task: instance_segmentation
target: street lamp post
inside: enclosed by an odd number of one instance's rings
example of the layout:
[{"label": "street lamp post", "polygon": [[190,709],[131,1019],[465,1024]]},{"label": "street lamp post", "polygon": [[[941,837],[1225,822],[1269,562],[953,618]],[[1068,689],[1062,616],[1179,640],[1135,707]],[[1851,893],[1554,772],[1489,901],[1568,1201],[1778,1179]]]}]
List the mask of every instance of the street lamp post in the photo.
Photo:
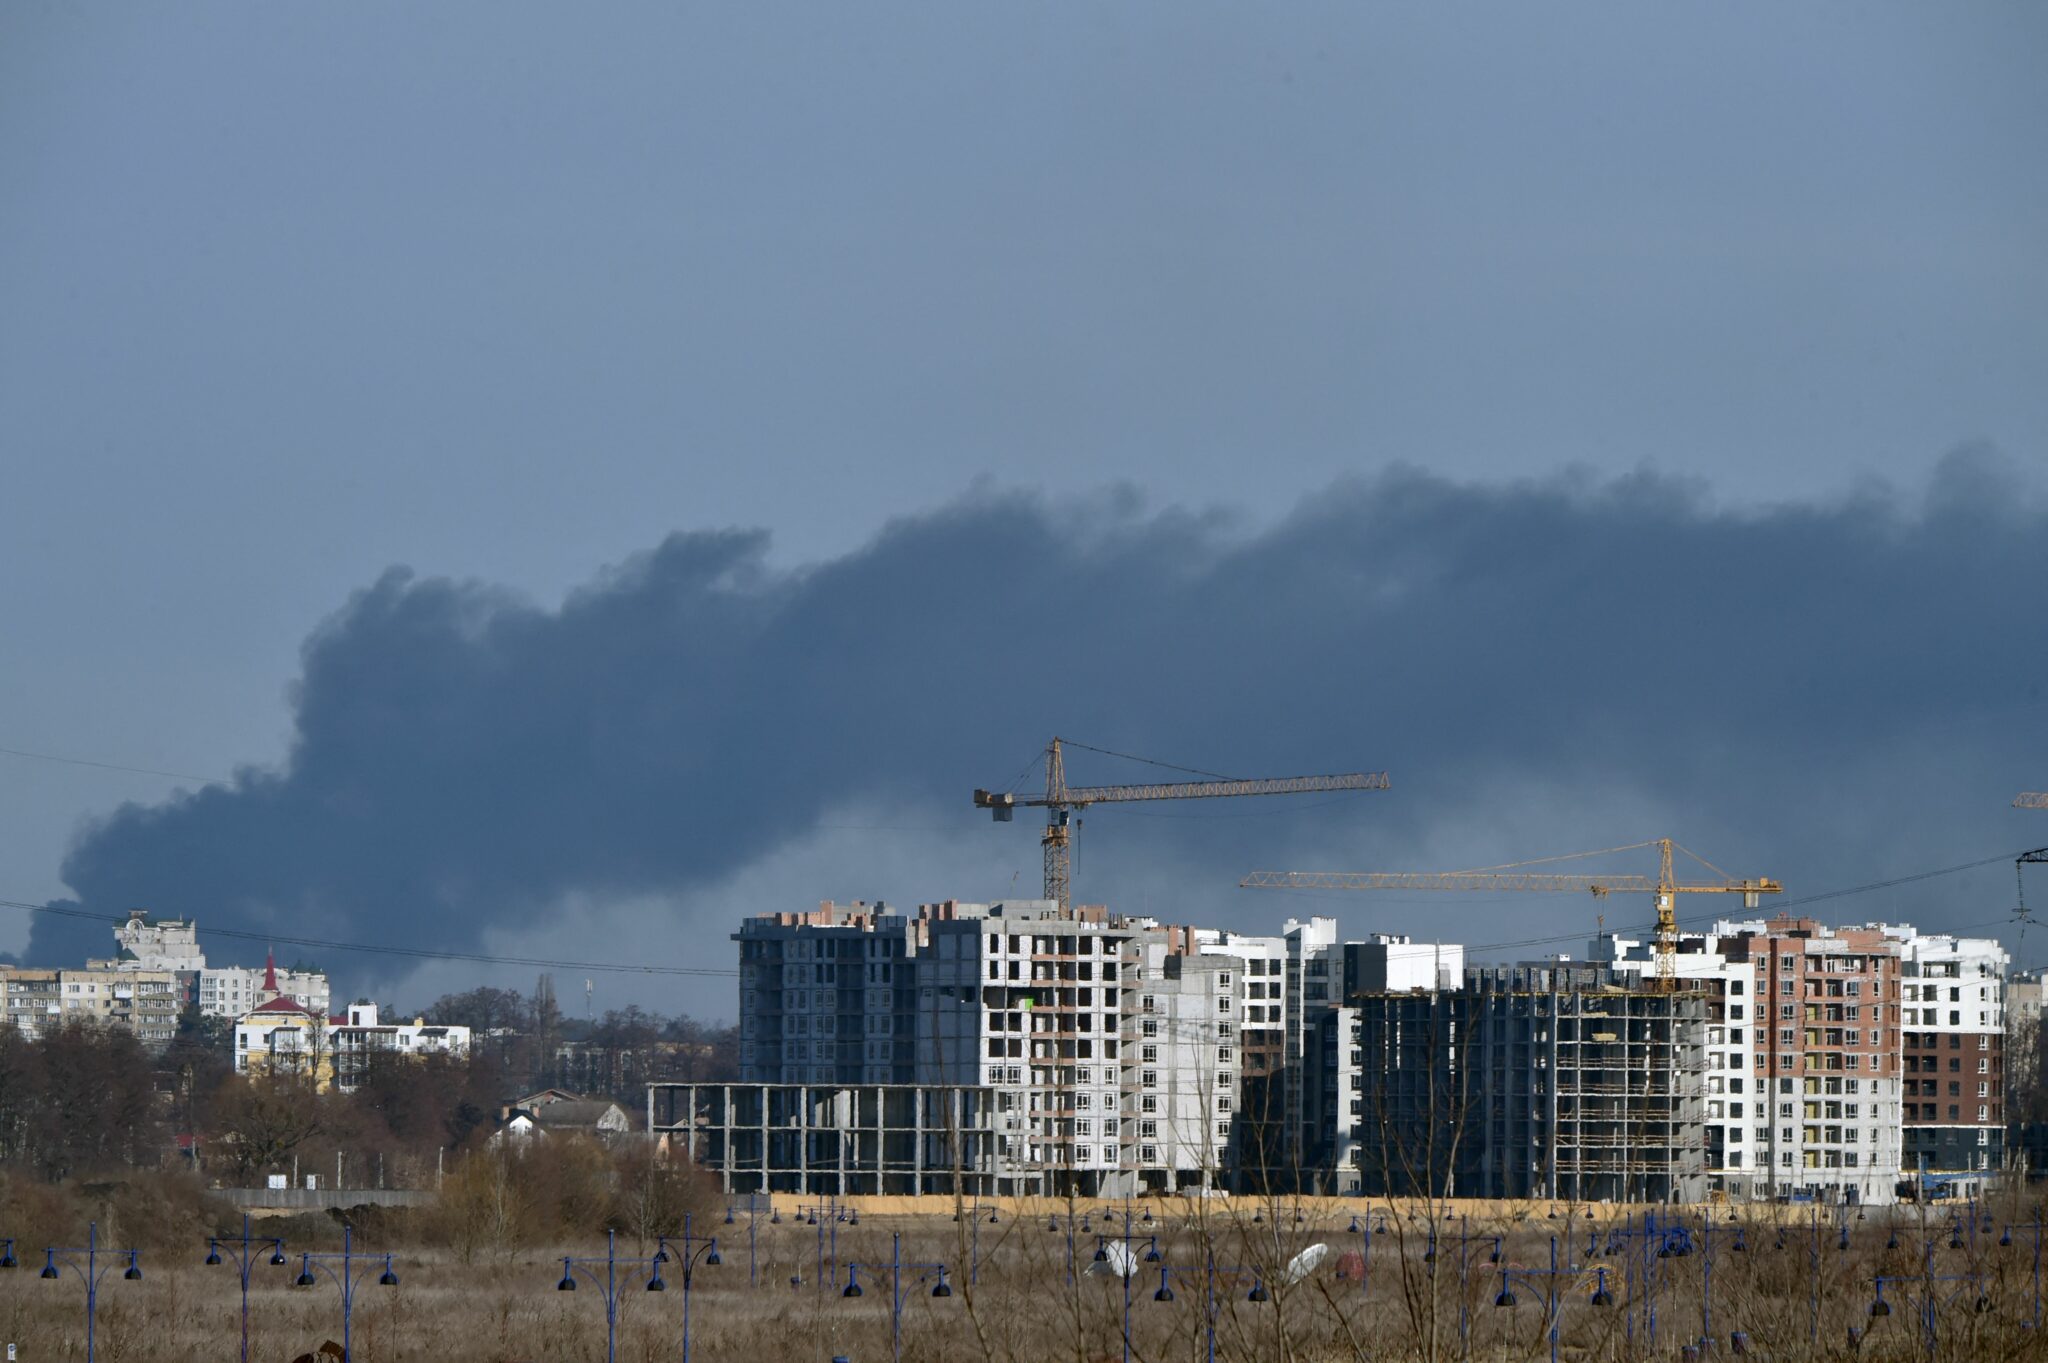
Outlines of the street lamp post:
[{"label": "street lamp post", "polygon": [[[716,1267],[722,1264],[715,1237],[694,1237],[691,1228],[691,1215],[686,1212],[684,1232],[680,1239],[678,1261],[681,1266],[683,1290],[683,1363],[689,1363],[691,1349],[690,1336],[691,1319],[690,1308],[693,1269],[700,1257],[706,1266]],[[670,1260],[669,1246],[676,1241],[664,1236],[659,1238],[653,1261],[655,1267],[646,1289],[651,1292],[663,1291],[666,1287],[660,1275],[659,1265]]]},{"label": "street lamp post", "polygon": [[[865,1295],[858,1282],[858,1269],[866,1265],[874,1275],[886,1267],[891,1273],[892,1357],[901,1363],[901,1313],[909,1290],[936,1278],[936,1284],[929,1295],[935,1298],[950,1298],[953,1292],[946,1280],[946,1266],[942,1263],[907,1263],[901,1260],[901,1234],[892,1234],[892,1260],[887,1264],[871,1264],[849,1263],[848,1283],[842,1293],[843,1298],[858,1298]],[[903,1280],[904,1270],[920,1270],[906,1289]]]},{"label": "street lamp post", "polygon": [[1134,1239],[1144,1242],[1149,1246],[1143,1262],[1156,1264],[1161,1262],[1162,1257],[1158,1249],[1156,1235],[1133,1235],[1128,1208],[1123,1214],[1125,1225],[1121,1235],[1097,1235],[1098,1246],[1093,1257],[1095,1262],[1108,1262],[1107,1245],[1112,1242],[1121,1242],[1125,1254],[1116,1266],[1124,1288],[1123,1339],[1123,1362],[1130,1363],[1130,1312],[1132,1297],[1132,1283],[1137,1271],[1137,1261],[1130,1248]]},{"label": "street lamp post", "polygon": [[[1552,1363],[1557,1363],[1559,1347],[1561,1308],[1558,1280],[1561,1276],[1576,1276],[1581,1270],[1568,1263],[1561,1267],[1558,1262],[1558,1239],[1554,1235],[1550,1239],[1550,1263],[1548,1269],[1500,1267],[1500,1291],[1493,1304],[1498,1308],[1512,1309],[1518,1303],[1511,1286],[1514,1279],[1544,1280],[1546,1314],[1549,1324],[1548,1336]],[[1606,1288],[1604,1266],[1596,1269],[1596,1287],[1589,1300],[1591,1305],[1604,1308],[1612,1305],[1612,1297]]]},{"label": "street lamp post", "polygon": [[[230,1240],[226,1242],[228,1257],[232,1258],[238,1267],[241,1297],[241,1361],[248,1363],[248,1302],[250,1278],[258,1250],[268,1249],[271,1253],[269,1261],[273,1266],[286,1266],[287,1260],[283,1251],[283,1241],[276,1237],[252,1238],[250,1216],[245,1213],[240,1241]],[[206,1264],[214,1267],[222,1264],[222,1241],[217,1237],[209,1237]]]},{"label": "street lamp post", "polygon": [[[756,1252],[757,1242],[756,1235],[758,1219],[758,1209],[750,1203],[748,1231],[749,1257],[749,1282],[750,1288],[757,1286],[757,1257]],[[728,1227],[736,1224],[733,1208],[728,1206],[724,1222]]]},{"label": "street lamp post", "polygon": [[339,1288],[343,1315],[343,1363],[352,1363],[352,1312],[357,1288],[382,1266],[377,1281],[384,1286],[397,1286],[398,1280],[392,1267],[392,1254],[360,1256],[370,1261],[359,1269],[352,1245],[352,1227],[344,1223],[344,1250],[339,1254],[301,1252],[301,1273],[294,1280],[294,1286],[311,1288],[317,1285],[316,1269]]},{"label": "street lamp post", "polygon": [[[48,1280],[61,1279],[60,1267],[67,1268],[78,1275],[86,1287],[87,1363],[96,1363],[95,1321],[97,1290],[105,1275],[120,1265],[111,1263],[103,1267],[98,1264],[97,1228],[96,1222],[89,1225],[88,1245],[84,1247],[46,1247],[46,1262],[38,1277]],[[125,1259],[124,1280],[140,1280],[139,1251],[132,1249],[105,1251],[110,1255]],[[8,1242],[10,1257],[12,1242]]]},{"label": "street lamp post", "polygon": [[[1206,1332],[1206,1363],[1215,1363],[1215,1326],[1220,1304],[1216,1289],[1217,1272],[1239,1275],[1249,1272],[1253,1278],[1253,1286],[1246,1298],[1250,1302],[1263,1303],[1271,1299],[1257,1270],[1239,1266],[1217,1265],[1211,1250],[1206,1256],[1204,1284],[1204,1316]],[[1160,1270],[1160,1287],[1154,1294],[1155,1302],[1170,1303],[1176,1299],[1170,1287],[1172,1270],[1170,1265],[1162,1264]],[[1182,1270],[1184,1280],[1189,1271]]]},{"label": "street lamp post", "polygon": [[1898,1285],[1917,1282],[1923,1284],[1922,1322],[1928,1359],[1932,1362],[1936,1357],[1939,1307],[1959,1295],[1963,1289],[1959,1287],[1943,1295],[1937,1295],[1936,1283],[1966,1283],[1976,1287],[1975,1310],[1981,1313],[1990,1309],[1990,1303],[1985,1286],[1989,1275],[1979,1272],[1939,1275],[1933,1273],[1934,1242],[1929,1240],[1924,1243],[1922,1273],[1918,1275],[1882,1275],[1874,1278],[1875,1295],[1868,1312],[1872,1318],[1888,1317],[1891,1313],[1890,1304],[1883,1298],[1886,1283]]}]

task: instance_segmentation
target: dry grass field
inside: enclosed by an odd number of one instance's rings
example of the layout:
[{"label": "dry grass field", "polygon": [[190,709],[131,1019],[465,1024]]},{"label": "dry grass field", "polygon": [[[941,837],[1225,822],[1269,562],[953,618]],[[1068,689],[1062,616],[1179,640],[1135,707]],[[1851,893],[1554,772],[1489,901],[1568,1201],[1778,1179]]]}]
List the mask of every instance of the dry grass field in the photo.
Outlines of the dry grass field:
[{"label": "dry grass field", "polygon": [[[889,1259],[898,1236],[907,1262],[946,1265],[951,1296],[935,1298],[930,1268],[906,1271],[900,1324],[903,1359],[1089,1363],[1124,1357],[1127,1309],[1131,1359],[1198,1362],[1209,1355],[1228,1360],[1526,1360],[1557,1356],[1577,1360],[1673,1359],[1709,1336],[1708,1358],[2015,1361],[2048,1359],[2038,1326],[2036,1205],[1996,1207],[1972,1228],[1946,1207],[1876,1209],[1860,1220],[1801,1210],[1685,1213],[1689,1253],[1660,1238],[1614,1236],[1642,1220],[1608,1208],[1461,1206],[1455,1210],[1363,1205],[1141,1204],[1130,1212],[1139,1271],[1129,1284],[1094,1261],[1098,1233],[1123,1234],[1123,1208],[1008,1208],[965,1215],[861,1212],[857,1222],[799,1219],[785,1200],[779,1224],[755,1220],[751,1267],[747,1216],[696,1227],[719,1237],[720,1265],[697,1267],[690,1286],[691,1358],[756,1363],[875,1363],[893,1358]],[[557,1291],[563,1253],[604,1258],[603,1241],[462,1259],[449,1250],[397,1249],[398,1286],[379,1286],[373,1261],[354,1308],[352,1348],[356,1363],[596,1363],[606,1358],[606,1300],[587,1278],[574,1293]],[[240,1286],[233,1262],[206,1268],[203,1242],[187,1253],[145,1252],[141,1282],[124,1281],[118,1260],[100,1290],[95,1351],[107,1363],[214,1363],[239,1357]],[[84,1358],[84,1288],[76,1276],[41,1280],[41,1249],[20,1246],[20,1267],[0,1273],[0,1339],[17,1343],[24,1363]],[[342,1336],[339,1292],[331,1283],[299,1288],[296,1244],[287,1268],[259,1262],[250,1276],[250,1359],[284,1363]],[[617,1358],[632,1363],[682,1359],[684,1296],[679,1265],[664,1265],[666,1292],[644,1290],[652,1244],[619,1240]],[[1306,1246],[1331,1247],[1319,1269],[1291,1283],[1284,1268]],[[1885,1275],[1889,1315],[1871,1316],[1876,1276]],[[853,1263],[864,1294],[842,1295]],[[1219,1265],[1213,1297],[1206,1289],[1209,1262]],[[1505,1268],[1513,1306],[1499,1306]],[[1554,1241],[1561,1271],[1548,1275]]]}]

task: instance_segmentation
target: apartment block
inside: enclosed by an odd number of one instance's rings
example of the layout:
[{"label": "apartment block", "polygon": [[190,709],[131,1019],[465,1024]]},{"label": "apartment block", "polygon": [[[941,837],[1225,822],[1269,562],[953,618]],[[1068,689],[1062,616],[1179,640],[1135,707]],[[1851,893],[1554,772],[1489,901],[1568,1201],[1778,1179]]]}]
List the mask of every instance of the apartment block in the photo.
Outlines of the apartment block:
[{"label": "apartment block", "polygon": [[1716,924],[1715,935],[1731,961],[1748,961],[1755,969],[1757,1035],[1752,1074],[1764,1087],[1752,1145],[1758,1171],[1752,1195],[1865,1204],[1891,1202],[1896,1196],[1902,1141],[1899,1005],[1902,965],[1896,945],[1882,925],[1830,928],[1813,920],[1782,915],[1769,920]]},{"label": "apartment block", "polygon": [[1285,1076],[1288,1026],[1286,975],[1288,940],[1280,936],[1255,936],[1199,927],[1195,930],[1196,952],[1238,962],[1241,1006],[1237,1029],[1237,1110],[1227,1160],[1236,1190],[1261,1190],[1288,1185],[1282,1174],[1287,1167]]},{"label": "apartment block", "polygon": [[[1775,1187],[1767,1156],[1757,1133],[1757,1119],[1767,1106],[1765,1078],[1755,1073],[1759,1041],[1765,1034],[1757,1022],[1760,1012],[1757,964],[1746,954],[1727,951],[1717,933],[1687,933],[1679,936],[1671,974],[1683,988],[1703,993],[1706,1005],[1705,1058],[1705,1160],[1709,1188],[1739,1200],[1769,1199]],[[1589,960],[1608,966],[1640,987],[1649,987],[1658,977],[1654,953],[1648,941],[1603,932],[1590,943]]]},{"label": "apartment block", "polygon": [[1903,1167],[1908,1179],[1936,1173],[1963,1191],[1980,1190],[1984,1180],[2003,1167],[2005,1150],[2005,974],[2011,958],[1996,940],[1922,934],[1910,927],[1886,928],[1902,957],[1899,1013],[1903,1075]]},{"label": "apartment block", "polygon": [[1064,912],[1049,900],[987,904],[945,901],[902,915],[882,905],[823,905],[813,913],[750,916],[739,930],[742,1079],[764,1085],[892,1085],[987,1089],[994,1099],[994,1178],[999,1191],[1115,1195],[1151,1186],[1211,1185],[1228,1165],[1229,1136],[1217,1129],[1235,1118],[1236,1005],[1243,967],[1194,961],[1195,937],[1188,931],[1083,906]]},{"label": "apartment block", "polygon": [[1703,989],[1663,990],[1601,964],[1554,962],[1466,969],[1461,988],[1360,994],[1318,1020],[1316,1157],[1325,1190],[1340,1194],[1698,1202],[1706,1192],[1704,1120],[1707,995]]}]

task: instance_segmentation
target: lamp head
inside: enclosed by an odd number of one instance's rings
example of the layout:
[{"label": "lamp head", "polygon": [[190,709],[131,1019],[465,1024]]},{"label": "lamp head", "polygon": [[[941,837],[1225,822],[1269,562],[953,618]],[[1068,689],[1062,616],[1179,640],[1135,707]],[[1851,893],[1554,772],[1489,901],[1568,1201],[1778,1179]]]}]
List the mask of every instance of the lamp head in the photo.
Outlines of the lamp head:
[{"label": "lamp head", "polygon": [[1172,1302],[1175,1298],[1169,1287],[1163,1281],[1161,1286],[1155,1293],[1153,1299],[1157,1302]]},{"label": "lamp head", "polygon": [[722,1260],[714,1239],[704,1261],[707,1266],[721,1266]]},{"label": "lamp head", "polygon": [[1870,1305],[1869,1314],[1873,1317],[1881,1317],[1888,1316],[1891,1312],[1889,1304],[1879,1297]]},{"label": "lamp head", "polygon": [[847,1286],[842,1293],[843,1298],[859,1298],[864,1294],[858,1283],[850,1278]]},{"label": "lamp head", "polygon": [[665,1263],[669,1261],[669,1256],[664,1242],[663,1244],[659,1245],[653,1259],[656,1264]]},{"label": "lamp head", "polygon": [[1517,1304],[1517,1300],[1510,1290],[1504,1289],[1494,1298],[1494,1305],[1498,1308],[1512,1308]]},{"label": "lamp head", "polygon": [[387,1260],[385,1268],[378,1280],[380,1285],[390,1287],[398,1285],[398,1278]]},{"label": "lamp head", "polygon": [[1263,1303],[1269,1300],[1269,1295],[1261,1280],[1255,1280],[1255,1284],[1247,1296],[1248,1301],[1256,1303]]},{"label": "lamp head", "polygon": [[651,1277],[646,1285],[646,1292],[660,1292],[665,1291],[666,1284],[657,1271],[655,1275]]},{"label": "lamp head", "polygon": [[54,1264],[53,1256],[46,1257],[46,1263],[38,1276],[42,1279],[57,1279],[60,1275]]},{"label": "lamp head", "polygon": [[1155,1244],[1149,1248],[1143,1260],[1149,1263],[1160,1263],[1162,1258]]},{"label": "lamp head", "polygon": [[1108,1258],[1106,1251],[1106,1246],[1099,1244],[1097,1249],[1093,1257],[1094,1262],[1106,1262]]},{"label": "lamp head", "polygon": [[568,1267],[565,1265],[564,1275],[556,1287],[559,1292],[572,1292],[576,1290],[576,1283]]},{"label": "lamp head", "polygon": [[301,1287],[311,1287],[315,1285],[316,1281],[309,1269],[302,1268],[302,1272],[295,1280],[295,1285]]},{"label": "lamp head", "polygon": [[932,1290],[930,1295],[934,1298],[950,1298],[953,1294],[952,1290],[941,1273],[938,1281]]},{"label": "lamp head", "polygon": [[209,1253],[203,1263],[208,1266],[219,1266],[223,1261],[218,1251],[216,1241],[209,1239]]},{"label": "lamp head", "polygon": [[139,1267],[136,1254],[132,1251],[129,1256],[127,1267],[123,1275],[125,1281],[141,1281],[143,1274]]},{"label": "lamp head", "polygon": [[274,1251],[269,1263],[273,1266],[286,1266],[287,1259],[282,1247],[282,1241],[273,1241]]}]

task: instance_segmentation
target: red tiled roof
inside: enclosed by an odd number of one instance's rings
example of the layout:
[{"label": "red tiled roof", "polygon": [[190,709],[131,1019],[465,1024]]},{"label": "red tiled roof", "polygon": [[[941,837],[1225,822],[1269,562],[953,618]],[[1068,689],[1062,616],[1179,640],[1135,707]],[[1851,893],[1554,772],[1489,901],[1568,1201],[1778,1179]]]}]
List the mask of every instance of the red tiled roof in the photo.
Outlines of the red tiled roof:
[{"label": "red tiled roof", "polygon": [[256,1007],[251,1011],[257,1013],[290,1013],[309,1017],[314,1015],[288,998],[281,996]]}]

